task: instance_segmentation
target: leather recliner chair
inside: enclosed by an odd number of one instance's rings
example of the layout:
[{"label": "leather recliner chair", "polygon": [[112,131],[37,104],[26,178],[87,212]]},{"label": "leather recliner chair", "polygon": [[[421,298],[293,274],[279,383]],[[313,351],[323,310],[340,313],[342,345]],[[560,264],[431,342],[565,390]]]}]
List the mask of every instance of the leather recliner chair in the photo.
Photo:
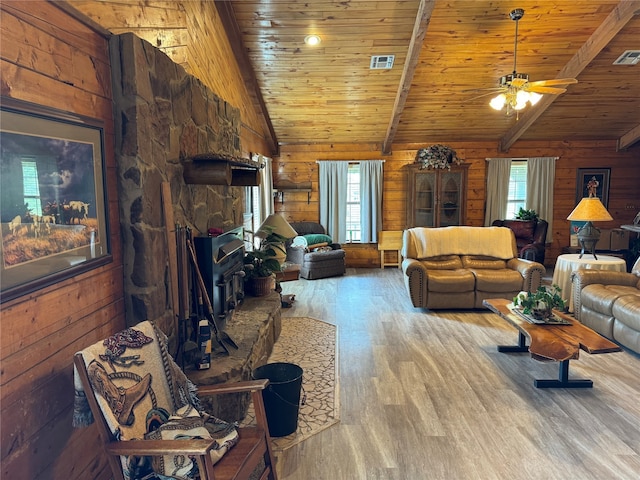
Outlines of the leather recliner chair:
[{"label": "leather recliner chair", "polygon": [[523,259],[535,261],[544,265],[546,242],[546,238],[548,227],[548,222],[544,220],[521,220],[513,219],[511,220],[496,220],[491,224],[494,226],[502,226],[510,228],[514,232],[518,253],[518,257]]}]

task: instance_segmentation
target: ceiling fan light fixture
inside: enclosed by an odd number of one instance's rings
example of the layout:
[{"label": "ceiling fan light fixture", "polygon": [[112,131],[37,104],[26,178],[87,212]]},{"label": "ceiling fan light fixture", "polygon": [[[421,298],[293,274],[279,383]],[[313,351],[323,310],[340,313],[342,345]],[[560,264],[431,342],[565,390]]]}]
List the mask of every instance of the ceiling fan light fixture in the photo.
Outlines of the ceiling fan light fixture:
[{"label": "ceiling fan light fixture", "polygon": [[529,100],[529,93],[523,90],[518,90],[516,94],[515,103],[516,103],[514,107],[515,110],[520,110],[526,107],[526,105]]},{"label": "ceiling fan light fixture", "polygon": [[535,92],[529,92],[529,102],[532,106],[537,104],[542,97],[542,95]]},{"label": "ceiling fan light fixture", "polygon": [[499,94],[491,100],[489,104],[494,109],[498,111],[502,110],[504,107],[506,103],[506,98],[505,94]]},{"label": "ceiling fan light fixture", "polygon": [[572,78],[558,78],[551,80],[546,80],[533,82],[529,82],[529,75],[525,73],[517,73],[518,30],[518,22],[524,15],[524,9],[514,9],[509,14],[510,18],[515,22],[514,51],[513,69],[512,73],[502,76],[499,81],[498,90],[502,92],[491,100],[489,104],[492,108],[498,111],[503,110],[506,106],[506,114],[510,115],[515,111],[523,110],[528,105],[534,106],[539,102],[543,94],[553,94],[557,95],[565,92],[567,90],[560,86],[577,83],[577,80]]}]

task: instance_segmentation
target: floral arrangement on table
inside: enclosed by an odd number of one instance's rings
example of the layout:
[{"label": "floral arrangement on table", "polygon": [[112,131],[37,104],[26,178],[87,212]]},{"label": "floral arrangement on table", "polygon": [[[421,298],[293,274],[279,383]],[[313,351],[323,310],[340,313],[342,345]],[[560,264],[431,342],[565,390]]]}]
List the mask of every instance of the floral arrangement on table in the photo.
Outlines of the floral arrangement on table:
[{"label": "floral arrangement on table", "polygon": [[548,318],[552,315],[552,309],[565,310],[565,302],[560,295],[562,290],[558,285],[554,284],[550,287],[540,286],[536,292],[520,292],[513,300],[514,305],[522,308],[522,314],[531,315],[535,318],[541,319]]},{"label": "floral arrangement on table", "polygon": [[419,149],[416,155],[415,163],[421,163],[421,168],[438,168],[445,169],[443,168],[451,169],[451,163],[460,164],[461,160],[456,156],[456,152],[450,147],[440,144],[436,144],[425,148]]}]

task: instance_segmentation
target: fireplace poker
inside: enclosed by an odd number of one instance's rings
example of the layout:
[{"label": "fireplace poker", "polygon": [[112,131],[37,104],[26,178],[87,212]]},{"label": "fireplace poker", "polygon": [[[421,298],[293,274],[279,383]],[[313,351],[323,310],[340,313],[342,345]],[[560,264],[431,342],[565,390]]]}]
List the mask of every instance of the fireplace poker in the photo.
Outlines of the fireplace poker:
[{"label": "fireplace poker", "polygon": [[179,300],[178,305],[179,314],[178,319],[179,326],[178,331],[178,349],[176,356],[183,370],[186,358],[189,357],[189,363],[194,353],[197,349],[197,345],[190,337],[188,329],[189,313],[188,279],[187,268],[187,261],[185,237],[185,228],[176,223],[176,226],[177,264]]},{"label": "fireplace poker", "polygon": [[214,310],[207,291],[205,283],[199,268],[195,251],[190,240],[187,240],[187,245],[196,276],[200,293],[204,299],[208,314],[208,317],[213,329],[216,340],[220,343],[225,342],[235,349],[238,349],[238,345],[234,342],[228,334],[222,330],[218,328],[217,321],[215,317]]}]

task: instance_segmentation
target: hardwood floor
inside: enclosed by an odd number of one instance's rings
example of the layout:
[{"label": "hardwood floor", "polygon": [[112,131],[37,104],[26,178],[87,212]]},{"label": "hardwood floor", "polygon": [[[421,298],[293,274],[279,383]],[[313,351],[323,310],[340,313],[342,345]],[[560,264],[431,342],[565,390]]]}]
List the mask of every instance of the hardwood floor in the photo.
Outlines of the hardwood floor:
[{"label": "hardwood floor", "polygon": [[636,479],[640,477],[640,356],[627,351],[593,356],[581,351],[580,359],[571,362],[570,377],[592,378],[594,389],[537,389],[533,385],[534,378],[558,378],[558,363],[539,363],[525,354],[505,354],[496,352],[496,345],[516,343],[517,331],[489,311],[432,311],[412,308],[400,270],[389,269],[349,269],[346,276],[311,281],[301,280],[283,283],[283,292],[297,295],[293,308],[283,310],[283,316],[308,316],[338,324],[341,422],[285,452],[277,464],[280,480],[423,479],[530,479],[572,478],[591,479]]}]

